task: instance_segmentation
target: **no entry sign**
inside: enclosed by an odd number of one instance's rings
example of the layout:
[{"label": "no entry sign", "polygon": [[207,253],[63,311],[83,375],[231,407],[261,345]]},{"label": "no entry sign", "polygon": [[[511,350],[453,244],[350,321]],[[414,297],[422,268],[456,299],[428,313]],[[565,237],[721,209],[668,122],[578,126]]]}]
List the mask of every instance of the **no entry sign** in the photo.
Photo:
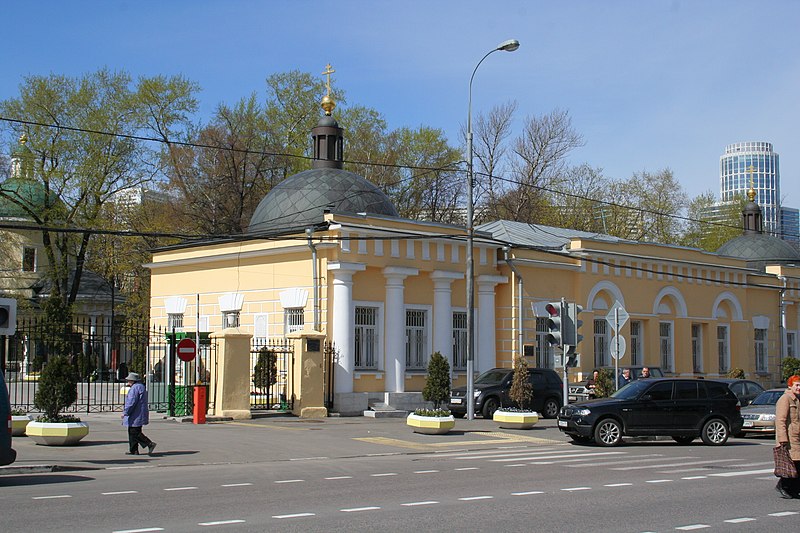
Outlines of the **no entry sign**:
[{"label": "no entry sign", "polygon": [[186,362],[192,361],[196,356],[197,352],[195,340],[188,338],[184,338],[179,341],[176,349],[178,358]]}]

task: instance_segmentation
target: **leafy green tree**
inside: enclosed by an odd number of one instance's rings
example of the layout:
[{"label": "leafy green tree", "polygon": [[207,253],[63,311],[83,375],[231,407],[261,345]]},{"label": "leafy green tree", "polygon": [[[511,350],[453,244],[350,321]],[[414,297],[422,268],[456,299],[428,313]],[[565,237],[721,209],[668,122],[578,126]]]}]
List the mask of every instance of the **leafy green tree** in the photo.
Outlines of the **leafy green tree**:
[{"label": "leafy green tree", "polygon": [[451,389],[449,372],[450,370],[448,360],[439,352],[434,352],[431,356],[427,368],[427,378],[422,394],[424,400],[433,403],[433,408],[436,410],[440,409],[441,405],[449,398]]},{"label": "leafy green tree", "polygon": [[74,403],[78,397],[77,385],[78,377],[74,367],[65,355],[52,356],[41,372],[36,393],[34,397],[34,406],[44,413],[39,421],[50,422],[61,422],[60,412]]},{"label": "leafy green tree", "polygon": [[745,379],[746,377],[745,371],[741,368],[733,368],[728,372],[726,376],[727,378],[736,379]]},{"label": "leafy green tree", "polygon": [[800,375],[800,359],[793,357],[786,357],[781,363],[781,375],[783,382],[793,375]]},{"label": "leafy green tree", "polygon": [[256,388],[266,390],[277,382],[277,356],[275,352],[266,347],[262,347],[259,352],[253,375],[253,383]]},{"label": "leafy green tree", "polygon": [[597,398],[602,398],[611,396],[615,392],[614,375],[613,370],[603,368],[598,371],[598,377],[596,381],[595,396]]},{"label": "leafy green tree", "polygon": [[528,365],[526,360],[523,356],[517,355],[515,362],[514,370],[511,388],[509,392],[510,397],[517,407],[523,410],[529,410],[533,397],[533,388],[528,375]]},{"label": "leafy green tree", "polygon": [[687,216],[688,220],[682,240],[683,245],[699,248],[713,253],[724,243],[742,234],[743,229],[741,220],[743,208],[747,198],[743,195],[738,195],[735,199],[721,204],[716,201],[716,197],[713,192],[708,191],[690,200]]}]

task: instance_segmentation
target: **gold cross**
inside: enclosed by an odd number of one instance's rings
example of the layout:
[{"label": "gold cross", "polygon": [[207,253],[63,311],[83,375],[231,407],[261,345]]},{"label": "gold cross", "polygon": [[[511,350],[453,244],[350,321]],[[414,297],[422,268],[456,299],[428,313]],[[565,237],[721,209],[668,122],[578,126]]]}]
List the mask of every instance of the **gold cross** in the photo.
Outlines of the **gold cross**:
[{"label": "gold cross", "polygon": [[750,183],[752,189],[752,186],[753,188],[754,182],[753,174],[756,169],[752,164],[746,169],[749,171],[750,175]]},{"label": "gold cross", "polygon": [[326,76],[327,76],[326,86],[327,92],[327,96],[330,96],[331,92],[330,79],[330,75],[335,72],[330,64],[326,64],[326,70],[322,74]]}]

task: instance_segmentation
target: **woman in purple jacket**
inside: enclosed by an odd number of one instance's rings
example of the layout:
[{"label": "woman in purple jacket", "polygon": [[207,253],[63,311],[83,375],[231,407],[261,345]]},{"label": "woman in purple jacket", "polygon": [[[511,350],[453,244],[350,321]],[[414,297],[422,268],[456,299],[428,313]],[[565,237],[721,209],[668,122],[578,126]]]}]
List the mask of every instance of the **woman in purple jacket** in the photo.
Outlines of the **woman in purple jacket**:
[{"label": "woman in purple jacket", "polygon": [[123,425],[128,427],[129,445],[129,450],[125,455],[139,455],[138,445],[148,448],[148,454],[151,456],[157,444],[142,433],[142,426],[149,424],[148,399],[147,391],[141,381],[140,375],[132,371],[126,378],[129,389],[126,399],[122,416],[123,420]]}]

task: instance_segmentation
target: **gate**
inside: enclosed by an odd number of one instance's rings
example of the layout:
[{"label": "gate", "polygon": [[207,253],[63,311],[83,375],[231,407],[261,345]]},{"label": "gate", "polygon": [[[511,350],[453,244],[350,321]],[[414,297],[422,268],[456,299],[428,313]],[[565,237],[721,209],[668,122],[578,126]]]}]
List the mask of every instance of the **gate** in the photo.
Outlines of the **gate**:
[{"label": "gate", "polygon": [[293,392],[291,374],[294,364],[294,348],[292,343],[284,339],[253,338],[250,355],[250,410],[266,410],[289,411],[293,408]]}]

